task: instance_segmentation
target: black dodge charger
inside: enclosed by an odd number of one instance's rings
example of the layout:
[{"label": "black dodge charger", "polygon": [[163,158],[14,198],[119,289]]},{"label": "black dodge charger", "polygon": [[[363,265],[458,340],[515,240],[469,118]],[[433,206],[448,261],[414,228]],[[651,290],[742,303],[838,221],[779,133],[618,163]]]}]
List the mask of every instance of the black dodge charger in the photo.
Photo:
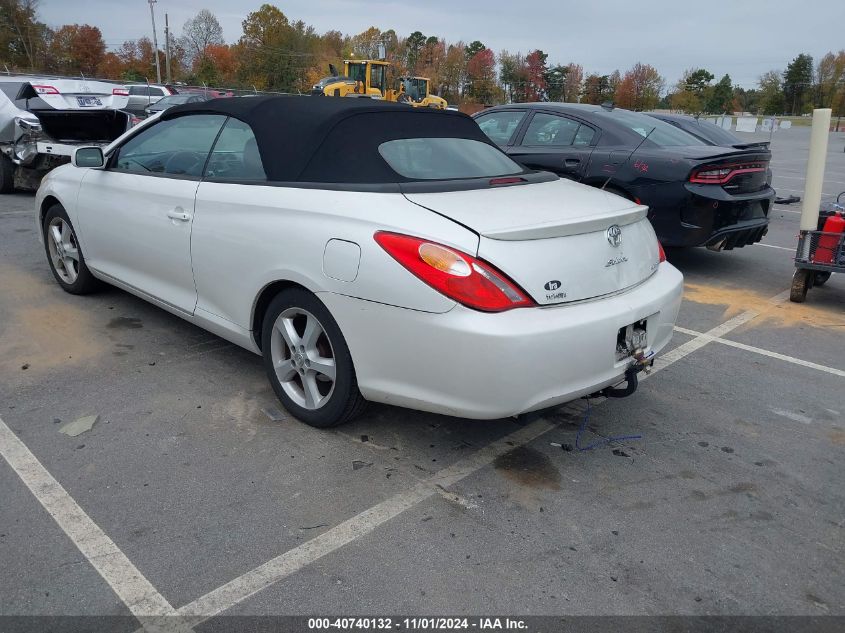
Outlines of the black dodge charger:
[{"label": "black dodge charger", "polygon": [[768,230],[768,215],[776,193],[770,186],[769,163],[772,154],[765,145],[718,147],[665,122],[644,114],[607,106],[555,103],[527,103],[498,106],[480,112],[474,117],[482,130],[515,160],[532,169],[552,171],[562,176],[611,191],[648,206],[650,219],[661,242],[669,246],[705,246],[715,250],[730,249],[759,242]]}]

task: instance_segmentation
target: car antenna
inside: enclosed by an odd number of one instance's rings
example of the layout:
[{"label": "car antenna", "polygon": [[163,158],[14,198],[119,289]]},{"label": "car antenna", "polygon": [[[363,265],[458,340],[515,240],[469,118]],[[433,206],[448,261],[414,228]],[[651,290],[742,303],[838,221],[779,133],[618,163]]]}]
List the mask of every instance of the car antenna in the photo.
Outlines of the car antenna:
[{"label": "car antenna", "polygon": [[[656,125],[643,138],[623,163],[617,171],[617,172],[624,168],[630,160],[632,156],[636,153],[642,145],[656,129]],[[605,190],[606,186],[610,181],[612,179],[613,175],[607,177],[607,179],[602,186],[600,190]]]}]

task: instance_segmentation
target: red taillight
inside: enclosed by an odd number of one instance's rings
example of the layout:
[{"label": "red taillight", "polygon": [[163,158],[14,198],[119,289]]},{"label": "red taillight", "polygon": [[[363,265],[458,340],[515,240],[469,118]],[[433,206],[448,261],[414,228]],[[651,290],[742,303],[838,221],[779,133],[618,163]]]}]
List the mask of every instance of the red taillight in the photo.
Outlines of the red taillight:
[{"label": "red taillight", "polygon": [[114,88],[112,92],[113,96],[129,96],[129,90],[126,88]]},{"label": "red taillight", "polygon": [[410,236],[386,232],[377,232],[374,236],[375,241],[389,254],[408,270],[428,285],[450,298],[468,307],[485,312],[498,312],[520,307],[533,306],[534,302],[513,282],[489,264],[464,253],[434,242]]},{"label": "red taillight", "polygon": [[658,239],[659,258],[659,262],[661,263],[666,261],[666,256],[665,251],[662,245]]},{"label": "red taillight", "polygon": [[740,163],[719,165],[708,165],[696,169],[691,173],[689,181],[692,183],[703,184],[724,184],[728,182],[737,175],[745,173],[753,173],[766,171],[768,164],[765,161],[759,162]]},{"label": "red taillight", "polygon": [[54,95],[60,94],[58,90],[54,87],[49,85],[33,85],[33,89],[39,94],[43,95],[52,94],[56,94]]}]

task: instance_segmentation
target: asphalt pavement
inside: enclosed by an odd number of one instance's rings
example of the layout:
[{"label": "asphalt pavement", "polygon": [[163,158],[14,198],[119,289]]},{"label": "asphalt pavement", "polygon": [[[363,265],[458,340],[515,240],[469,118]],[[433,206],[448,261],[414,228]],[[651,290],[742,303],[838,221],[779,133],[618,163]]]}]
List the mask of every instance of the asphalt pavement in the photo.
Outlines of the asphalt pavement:
[{"label": "asphalt pavement", "polygon": [[[581,400],[539,420],[468,421],[373,404],[361,419],[328,432],[308,427],[285,415],[265,379],[261,359],[119,290],[79,298],[62,292],[52,278],[37,238],[31,193],[0,197],[0,453],[0,615],[124,616],[109,621],[110,630],[136,630],[134,615],[181,614],[196,631],[217,630],[223,615],[519,614],[526,615],[845,615],[845,278],[836,275],[799,305],[787,301],[801,205],[776,205],[764,244],[721,253],[698,249],[668,253],[687,281],[675,340],[633,397],[587,405]],[[809,128],[794,128],[774,136],[774,184],[780,193],[802,195]],[[845,134],[833,134],[829,147],[825,200],[845,189]],[[577,429],[589,415],[582,445],[617,435],[641,435],[586,451],[575,450]],[[93,428],[74,437],[58,432],[66,423],[91,414],[99,417]]]}]

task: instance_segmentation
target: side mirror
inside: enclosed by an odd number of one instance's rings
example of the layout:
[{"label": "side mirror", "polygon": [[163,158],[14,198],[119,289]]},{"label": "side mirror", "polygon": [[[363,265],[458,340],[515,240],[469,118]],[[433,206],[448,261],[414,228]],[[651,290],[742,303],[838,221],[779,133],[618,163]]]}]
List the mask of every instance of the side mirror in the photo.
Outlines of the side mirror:
[{"label": "side mirror", "polygon": [[94,168],[103,168],[105,161],[101,147],[92,147],[79,147],[74,150],[71,157],[71,162],[75,167]]}]

